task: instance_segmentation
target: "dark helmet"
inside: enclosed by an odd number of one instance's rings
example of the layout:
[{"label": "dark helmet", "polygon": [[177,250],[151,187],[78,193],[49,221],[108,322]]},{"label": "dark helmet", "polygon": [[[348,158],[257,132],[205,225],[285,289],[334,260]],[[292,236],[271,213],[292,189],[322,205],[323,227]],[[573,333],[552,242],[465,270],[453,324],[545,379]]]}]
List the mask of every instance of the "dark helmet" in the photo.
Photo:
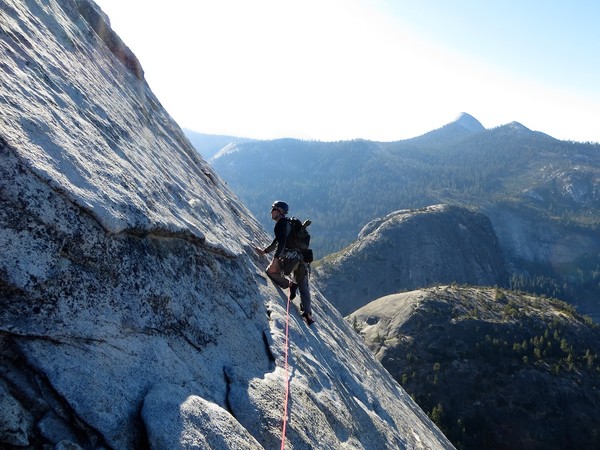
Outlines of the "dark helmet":
[{"label": "dark helmet", "polygon": [[289,210],[288,204],[282,201],[275,201],[272,206],[272,210],[278,210],[282,212],[283,214],[287,214]]}]

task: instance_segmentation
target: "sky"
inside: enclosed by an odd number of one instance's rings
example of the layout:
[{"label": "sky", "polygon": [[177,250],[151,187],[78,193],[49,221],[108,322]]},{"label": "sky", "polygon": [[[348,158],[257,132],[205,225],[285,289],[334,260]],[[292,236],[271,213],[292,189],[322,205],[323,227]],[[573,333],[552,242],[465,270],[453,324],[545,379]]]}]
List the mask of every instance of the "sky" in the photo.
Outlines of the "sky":
[{"label": "sky", "polygon": [[470,0],[301,0],[95,0],[110,19],[112,27],[140,60],[149,86],[179,125],[197,132],[259,139],[292,138],[328,141],[359,139],[390,141],[411,138],[440,127],[456,119],[462,111],[471,114],[488,129],[515,121],[529,128],[564,140],[600,142],[600,3],[596,0],[501,0],[492,1]]}]

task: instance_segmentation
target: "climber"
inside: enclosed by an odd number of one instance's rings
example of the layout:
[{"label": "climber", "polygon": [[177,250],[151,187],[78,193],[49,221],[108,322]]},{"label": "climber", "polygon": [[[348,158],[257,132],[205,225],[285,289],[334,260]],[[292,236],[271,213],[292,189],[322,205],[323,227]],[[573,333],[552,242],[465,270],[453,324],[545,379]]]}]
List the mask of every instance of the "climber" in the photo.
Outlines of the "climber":
[{"label": "climber", "polygon": [[[300,291],[301,308],[302,316],[309,326],[313,323],[311,307],[311,297],[309,285],[309,272],[308,263],[305,262],[301,252],[287,246],[291,228],[290,221],[286,216],[289,210],[287,203],[280,201],[275,201],[271,208],[271,217],[276,223],[274,227],[274,238],[271,244],[264,249],[256,248],[257,253],[264,255],[275,250],[273,258],[266,270],[267,275],[275,284],[283,289],[290,288],[289,300],[293,300],[296,296],[296,292]],[[293,281],[286,276],[291,274]]]}]

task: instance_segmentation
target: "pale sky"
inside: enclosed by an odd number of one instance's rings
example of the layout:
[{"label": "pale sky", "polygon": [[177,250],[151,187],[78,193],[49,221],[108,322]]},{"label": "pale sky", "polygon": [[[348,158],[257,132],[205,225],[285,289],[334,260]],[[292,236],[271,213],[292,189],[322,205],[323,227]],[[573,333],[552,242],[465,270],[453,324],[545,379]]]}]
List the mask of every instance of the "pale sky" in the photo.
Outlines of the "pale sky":
[{"label": "pale sky", "polygon": [[453,121],[462,111],[471,114],[488,129],[514,121],[564,140],[600,142],[600,3],[596,0],[493,0],[300,0],[96,0],[110,18],[112,27],[139,58],[151,89],[180,126],[199,132],[262,139],[288,137],[329,141],[355,139],[390,141],[414,137]]}]

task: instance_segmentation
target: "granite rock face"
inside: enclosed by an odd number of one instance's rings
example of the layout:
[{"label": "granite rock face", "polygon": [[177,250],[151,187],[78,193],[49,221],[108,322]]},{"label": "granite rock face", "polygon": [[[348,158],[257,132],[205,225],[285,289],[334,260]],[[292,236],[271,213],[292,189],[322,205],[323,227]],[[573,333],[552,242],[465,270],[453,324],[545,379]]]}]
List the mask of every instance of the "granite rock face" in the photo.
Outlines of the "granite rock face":
[{"label": "granite rock face", "polygon": [[485,286],[506,285],[508,280],[503,254],[490,220],[484,215],[462,207],[446,205],[436,205],[417,210],[401,210],[367,224],[360,232],[357,240],[346,249],[325,259],[317,269],[315,278],[320,289],[342,314],[346,315],[377,298],[401,291],[454,282]]},{"label": "granite rock face", "polygon": [[445,449],[453,446],[383,368],[325,298],[314,288],[314,308],[317,325],[306,327],[293,304],[289,321],[289,375],[285,370],[286,297],[263,274],[268,262],[252,250],[271,238],[195,150],[147,86],[140,63],[111,30],[107,17],[93,3],[82,0],[5,0],[0,7],[0,381],[0,446],[66,449],[276,448],[281,445],[285,385],[289,380],[290,398],[286,439],[289,448],[402,448]]}]

